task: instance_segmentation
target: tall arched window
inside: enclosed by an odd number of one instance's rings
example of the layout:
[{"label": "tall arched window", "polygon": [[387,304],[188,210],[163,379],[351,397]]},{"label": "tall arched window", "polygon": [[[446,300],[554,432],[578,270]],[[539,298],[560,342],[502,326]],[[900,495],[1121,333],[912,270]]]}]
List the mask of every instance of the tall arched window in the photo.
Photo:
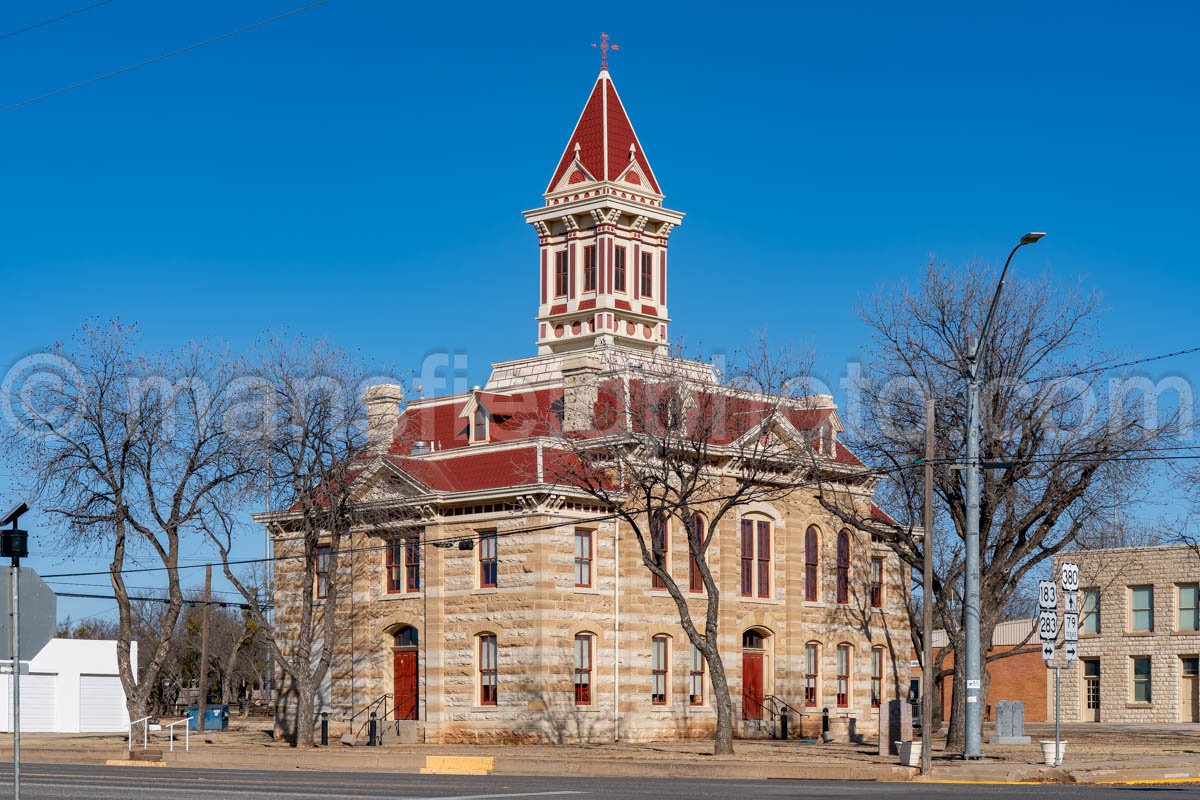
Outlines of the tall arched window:
[{"label": "tall arched window", "polygon": [[[669,569],[668,554],[668,529],[666,515],[662,512],[657,512],[651,522],[651,550],[654,563],[665,571]],[[656,574],[652,572],[652,589],[665,589],[665,580]]]},{"label": "tall arched window", "polygon": [[704,588],[703,580],[698,565],[696,556],[692,555],[693,550],[698,551],[704,539],[706,524],[704,518],[698,513],[693,516],[689,532],[691,539],[689,546],[689,591],[694,592],[702,592]]},{"label": "tall arched window", "polygon": [[836,685],[836,703],[839,708],[850,707],[850,679],[852,666],[851,649],[850,644],[840,644],[837,649],[836,666],[837,670]]},{"label": "tall arched window", "polygon": [[871,703],[872,707],[877,708],[881,706],[884,665],[884,648],[875,646],[872,651]]},{"label": "tall arched window", "polygon": [[850,542],[849,532],[845,530],[838,533],[837,542],[837,566],[836,595],[837,603],[844,604],[849,603],[849,594]]},{"label": "tall arched window", "polygon": [[741,595],[747,597],[756,595],[761,598],[770,597],[771,581],[771,522],[765,519],[743,518],[741,522]]},{"label": "tall arched window", "polygon": [[693,643],[690,653],[690,664],[688,684],[689,688],[689,704],[695,706],[704,706],[704,694],[705,660],[700,650]]},{"label": "tall arched window", "polygon": [[486,441],[488,438],[488,430],[489,414],[485,407],[480,402],[476,407],[474,414],[474,426],[473,435],[475,441]]},{"label": "tall arched window", "polygon": [[806,530],[805,539],[805,601],[813,602],[817,601],[819,596],[818,577],[819,553],[819,531],[816,526],[811,526]]},{"label": "tall arched window", "polygon": [[592,676],[593,644],[594,636],[590,633],[578,633],[574,638],[574,682],[575,704],[580,705],[592,705]]},{"label": "tall arched window", "polygon": [[492,633],[482,633],[477,636],[478,642],[478,661],[479,705],[484,706],[494,706],[498,704],[498,655],[497,636]]},{"label": "tall arched window", "polygon": [[652,682],[652,705],[666,705],[669,682],[669,637],[663,633],[653,637],[652,642],[651,662]]},{"label": "tall arched window", "polygon": [[805,645],[804,703],[806,707],[816,707],[818,703],[819,669],[820,665],[820,645],[815,642],[810,642]]}]

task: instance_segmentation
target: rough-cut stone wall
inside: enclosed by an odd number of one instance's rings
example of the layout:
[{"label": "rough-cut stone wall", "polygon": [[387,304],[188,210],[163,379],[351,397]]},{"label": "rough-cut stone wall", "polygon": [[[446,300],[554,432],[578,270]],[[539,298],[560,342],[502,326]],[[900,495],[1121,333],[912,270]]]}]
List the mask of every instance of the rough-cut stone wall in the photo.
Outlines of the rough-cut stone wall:
[{"label": "rough-cut stone wall", "polygon": [[[1200,632],[1178,630],[1178,585],[1200,582],[1200,559],[1191,547],[1124,548],[1072,552],[1055,558],[1054,575],[1057,584],[1061,563],[1068,561],[1080,564],[1081,588],[1092,587],[1100,589],[1100,634],[1080,634],[1079,661],[1062,673],[1062,719],[1076,722],[1084,718],[1083,659],[1100,659],[1100,721],[1106,723],[1173,723],[1185,720],[1180,704],[1183,658],[1200,655]],[[1153,585],[1153,632],[1131,632],[1130,587]],[[1133,703],[1133,656],[1151,657],[1151,703]],[[1047,704],[1052,716],[1054,707],[1054,683],[1052,673],[1047,680]]]},{"label": "rough-cut stone wall", "polygon": [[[356,533],[337,573],[345,583],[338,613],[337,655],[327,688],[332,733],[364,735],[365,713],[350,726],[348,717],[393,688],[393,632],[407,624],[420,631],[420,734],[426,741],[610,741],[617,735],[614,702],[618,704],[620,738],[649,739],[711,735],[716,721],[707,676],[704,706],[689,706],[686,692],[691,650],[674,602],[665,590],[654,590],[631,527],[585,510],[540,511],[442,518],[422,528],[427,545],[423,547],[422,592],[388,595],[384,572],[383,531]],[[720,639],[739,735],[742,731],[742,634],[753,626],[766,634],[763,689],[804,713],[791,719],[793,733],[819,731],[821,708],[828,707],[832,716],[855,716],[859,731],[873,733],[878,714],[870,705],[872,647],[884,647],[883,700],[905,696],[908,680],[909,637],[905,573],[888,547],[859,534],[852,535],[849,603],[835,603],[837,522],[808,494],[798,492],[787,499],[742,509],[723,520],[709,556],[721,593]],[[740,597],[739,523],[742,512],[773,522],[771,597]],[[478,633],[495,633],[499,649],[499,699],[496,707],[480,707],[477,669]],[[576,633],[593,634],[592,704],[576,706],[573,689],[573,646]],[[651,640],[657,633],[670,636],[667,704],[651,704]],[[478,589],[478,531],[498,529],[499,576],[496,589]],[[817,602],[804,602],[804,531],[814,523],[820,530],[820,595]],[[574,586],[574,530],[577,525],[594,531],[593,587]],[[294,622],[297,561],[278,562],[278,623],[285,627]],[[821,645],[820,697],[815,707],[804,709],[804,652],[809,641]],[[685,531],[673,521],[669,536],[669,571],[686,593],[689,561]],[[853,646],[849,707],[836,706],[836,648],[841,642]],[[883,609],[869,607],[870,557],[885,558]],[[689,592],[689,608],[698,628],[703,629],[706,598]],[[473,543],[471,550],[459,550],[459,539]]]}]

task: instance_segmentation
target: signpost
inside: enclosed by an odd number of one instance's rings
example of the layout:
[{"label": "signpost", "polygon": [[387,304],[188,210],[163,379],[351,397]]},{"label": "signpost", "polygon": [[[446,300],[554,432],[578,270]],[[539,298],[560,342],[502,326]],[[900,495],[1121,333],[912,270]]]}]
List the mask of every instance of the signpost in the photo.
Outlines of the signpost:
[{"label": "signpost", "polygon": [[11,589],[10,624],[12,671],[13,755],[13,776],[14,800],[20,800],[20,635],[19,596],[20,559],[28,555],[28,533],[17,528],[19,518],[28,511],[28,506],[22,501],[0,521],[0,525],[12,525],[0,533],[0,556],[11,558]]},{"label": "signpost", "polygon": [[[1061,567],[1059,587],[1052,581],[1039,581],[1039,604],[1038,630],[1042,645],[1042,656],[1048,669],[1055,670],[1055,766],[1061,765],[1062,757],[1061,728],[1061,670],[1078,659],[1079,610],[1079,566],[1073,563],[1064,563]],[[1057,615],[1058,601],[1058,588],[1061,588],[1063,608],[1062,626],[1064,662],[1054,664],[1055,646],[1060,628]]]}]

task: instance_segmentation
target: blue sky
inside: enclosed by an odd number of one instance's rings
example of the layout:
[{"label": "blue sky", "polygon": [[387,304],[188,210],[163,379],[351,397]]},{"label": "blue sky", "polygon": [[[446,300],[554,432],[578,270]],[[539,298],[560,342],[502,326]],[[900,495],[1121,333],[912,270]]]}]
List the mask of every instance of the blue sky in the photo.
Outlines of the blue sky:
[{"label": "blue sky", "polygon": [[[612,74],[671,206],[689,214],[671,241],[673,335],[706,350],[737,350],[763,329],[775,341],[799,341],[816,352],[818,373],[834,386],[868,340],[854,305],[879,287],[917,276],[931,254],[951,263],[999,260],[1022,231],[1045,230],[1051,235],[1019,257],[1017,271],[1084,283],[1104,296],[1103,347],[1136,357],[1200,344],[1190,323],[1200,287],[1196,143],[1200,138],[1198,7],[1192,3],[816,4],[737,6],[656,3],[634,9],[602,4],[419,4],[332,0],[317,8],[167,61],[0,115],[0,144],[6,154],[0,216],[5,365],[70,334],[90,315],[137,320],[151,347],[171,347],[197,337],[247,347],[265,329],[286,326],[357,350],[367,362],[416,373],[430,351],[466,353],[466,384],[485,382],[492,361],[533,354],[537,241],[518,213],[536,205],[596,75],[601,29],[622,47],[610,57]],[[296,7],[285,0],[226,2],[115,0],[94,10],[0,42],[1,106],[50,91]],[[88,4],[86,0],[13,0],[0,11],[0,34]],[[1154,364],[1147,376],[1197,375],[1195,357]],[[61,555],[33,560],[44,573],[84,561]],[[63,605],[70,614],[96,612],[102,605]]]}]

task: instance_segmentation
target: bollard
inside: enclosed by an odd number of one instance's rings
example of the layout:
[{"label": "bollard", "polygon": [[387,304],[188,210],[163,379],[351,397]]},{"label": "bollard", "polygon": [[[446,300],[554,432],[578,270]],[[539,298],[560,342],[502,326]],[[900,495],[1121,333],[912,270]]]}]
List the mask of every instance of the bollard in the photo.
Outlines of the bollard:
[{"label": "bollard", "polygon": [[830,725],[829,710],[827,706],[822,709],[822,734],[828,733],[830,729]]},{"label": "bollard", "polygon": [[320,742],[321,746],[328,746],[328,712],[322,712],[321,729]]},{"label": "bollard", "polygon": [[780,740],[788,740],[788,713],[786,708],[780,716]]},{"label": "bollard", "polygon": [[375,746],[377,741],[377,715],[375,711],[371,711],[370,714],[368,732],[368,746]]}]

